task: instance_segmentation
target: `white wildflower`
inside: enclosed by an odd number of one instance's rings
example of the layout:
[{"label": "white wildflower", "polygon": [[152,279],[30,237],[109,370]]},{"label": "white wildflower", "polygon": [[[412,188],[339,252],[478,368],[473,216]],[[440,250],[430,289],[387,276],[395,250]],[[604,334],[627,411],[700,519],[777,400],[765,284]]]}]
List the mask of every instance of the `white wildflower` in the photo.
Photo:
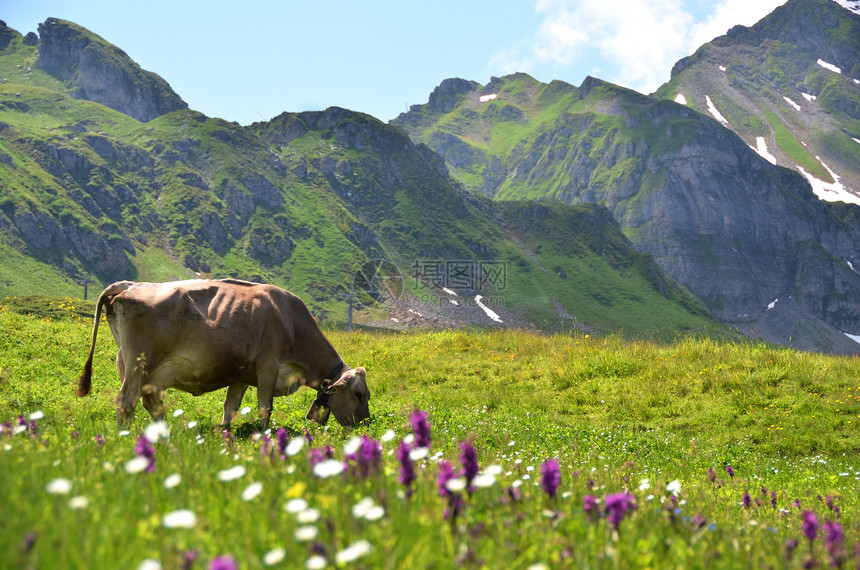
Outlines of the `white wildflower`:
[{"label": "white wildflower", "polygon": [[321,478],[326,478],[338,475],[344,471],[345,467],[342,461],[331,459],[327,459],[316,464],[313,469],[314,475]]},{"label": "white wildflower", "polygon": [[270,566],[277,564],[285,559],[286,553],[283,548],[276,548],[267,552],[263,557],[263,561],[265,565]]},{"label": "white wildflower", "polygon": [[218,479],[224,482],[235,480],[240,478],[244,476],[246,472],[246,468],[242,465],[238,465],[231,468],[219,471],[217,474]]},{"label": "white wildflower", "polygon": [[164,527],[172,529],[184,528],[187,529],[193,528],[196,524],[196,515],[191,511],[187,509],[181,509],[179,510],[173,511],[163,516],[162,523]]},{"label": "white wildflower", "polygon": [[320,555],[313,555],[306,560],[305,565],[306,570],[320,570],[324,569],[327,565],[326,559]]},{"label": "white wildflower", "polygon": [[303,511],[308,508],[308,504],[306,500],[301,498],[294,498],[289,501],[285,504],[284,511],[291,513],[296,514]]},{"label": "white wildflower", "polygon": [[73,497],[69,500],[69,507],[74,510],[83,510],[89,507],[89,500],[87,497],[80,495]]},{"label": "white wildflower", "polygon": [[134,474],[139,473],[146,470],[149,466],[149,460],[145,457],[141,456],[137,456],[125,462],[124,467],[125,471],[130,474]]},{"label": "white wildflower", "polygon": [[262,492],[263,488],[263,484],[260,482],[254,482],[244,489],[241,495],[241,500],[248,502],[252,500],[258,496]]},{"label": "white wildflower", "polygon": [[165,478],[163,485],[165,489],[171,489],[177,487],[181,482],[181,475],[177,473],[174,473]]},{"label": "white wildflower", "polygon": [[295,539],[302,542],[308,542],[313,540],[317,537],[318,531],[317,527],[310,525],[305,525],[297,528],[294,534]]},{"label": "white wildflower", "polygon": [[372,546],[367,540],[359,540],[349,545],[347,548],[339,552],[335,555],[335,559],[338,564],[343,564],[352,562],[370,553]]},{"label": "white wildflower", "polygon": [[47,483],[46,489],[49,494],[53,494],[64,495],[69,493],[72,487],[72,483],[69,479],[63,478],[57,478]]},{"label": "white wildflower", "polygon": [[151,443],[155,443],[160,439],[169,437],[170,429],[164,420],[150,423],[145,429],[143,433],[144,437]]}]

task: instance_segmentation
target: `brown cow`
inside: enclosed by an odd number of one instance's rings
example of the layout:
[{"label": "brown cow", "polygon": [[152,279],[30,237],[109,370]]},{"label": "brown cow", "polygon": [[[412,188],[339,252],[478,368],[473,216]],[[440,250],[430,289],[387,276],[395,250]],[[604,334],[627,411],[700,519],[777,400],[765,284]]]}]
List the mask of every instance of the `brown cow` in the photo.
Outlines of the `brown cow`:
[{"label": "brown cow", "polygon": [[119,348],[116,363],[122,384],[116,400],[119,425],[128,424],[142,392],[143,405],[156,421],[165,417],[160,393],[167,388],[175,388],[197,395],[227,387],[222,424],[228,427],[249,385],[256,386],[262,430],[266,429],[275,396],[290,395],[303,385],[319,391],[306,417],[324,425],[332,411],[340,425],[351,426],[369,417],[369,394],[364,367],[349,369],[322,333],[305,304],[296,296],[275,286],[227,279],[223,280],[194,280],[163,283],[117,282],[107,287],[98,299],[89,355],[79,382],[78,396],[86,396],[91,389],[92,363],[101,312],[104,306],[109,327]]}]

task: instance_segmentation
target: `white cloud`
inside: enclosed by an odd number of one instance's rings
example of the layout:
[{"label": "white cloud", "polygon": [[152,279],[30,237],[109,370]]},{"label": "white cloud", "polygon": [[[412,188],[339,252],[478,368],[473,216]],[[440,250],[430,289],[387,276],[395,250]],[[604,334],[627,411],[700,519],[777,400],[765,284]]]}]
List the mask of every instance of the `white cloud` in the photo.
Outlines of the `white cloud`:
[{"label": "white cloud", "polygon": [[649,94],[668,79],[674,62],[692,53],[701,45],[726,32],[735,24],[752,25],[785,1],[781,0],[646,0],[630,0],[624,3],[606,2],[602,0],[535,0],[535,12],[541,21],[529,41],[496,54],[491,63],[495,70],[502,73],[517,71],[529,72],[540,66],[550,66],[557,75],[573,65],[602,71],[602,78]]}]

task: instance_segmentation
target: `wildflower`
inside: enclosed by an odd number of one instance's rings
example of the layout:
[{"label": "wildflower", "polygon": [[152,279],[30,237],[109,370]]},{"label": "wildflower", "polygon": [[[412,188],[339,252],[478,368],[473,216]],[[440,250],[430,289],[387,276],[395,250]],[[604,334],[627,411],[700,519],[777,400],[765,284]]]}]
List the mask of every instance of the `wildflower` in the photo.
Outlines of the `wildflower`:
[{"label": "wildflower", "polygon": [[799,543],[797,539],[786,539],[784,545],[786,553],[787,558],[790,559],[794,551],[798,547]]},{"label": "wildflower", "polygon": [[180,484],[181,480],[181,475],[177,473],[174,473],[165,478],[163,485],[165,489],[170,489],[174,488]]},{"label": "wildflower", "polygon": [[296,514],[296,520],[301,524],[307,524],[314,523],[318,521],[320,517],[320,511],[316,509],[312,508],[308,508]]},{"label": "wildflower", "polygon": [[430,426],[427,420],[428,415],[426,411],[420,410],[415,410],[410,415],[410,421],[415,438],[414,443],[415,448],[430,448],[432,439],[431,438]]},{"label": "wildflower", "polygon": [[824,530],[826,534],[826,547],[831,556],[835,556],[838,551],[842,548],[844,538],[843,531],[841,524],[835,521],[828,521],[824,523]]},{"label": "wildflower", "polygon": [[713,468],[709,468],[707,473],[708,475],[708,479],[713,483],[717,482],[716,481],[716,473]]},{"label": "wildflower", "polygon": [[353,472],[356,477],[361,478],[368,478],[372,472],[377,472],[381,469],[382,461],[382,448],[379,442],[366,435],[359,440],[356,450],[345,457],[349,461],[354,462],[354,467]]},{"label": "wildflower", "polygon": [[775,491],[770,491],[770,498],[771,506],[776,509],[777,504],[776,493]]},{"label": "wildflower", "polygon": [[150,423],[144,431],[143,436],[151,443],[155,443],[160,439],[165,439],[169,436],[170,430],[165,421],[162,420]]},{"label": "wildflower", "polygon": [[233,435],[229,428],[223,430],[222,435],[223,442],[229,449],[233,449],[235,443]]},{"label": "wildflower", "polygon": [[306,500],[301,498],[294,498],[289,501],[285,504],[284,511],[291,513],[296,514],[303,511],[308,508],[308,504]]},{"label": "wildflower", "polygon": [[260,482],[254,482],[244,489],[241,495],[241,499],[246,502],[250,501],[257,497],[263,490],[263,484]]},{"label": "wildflower", "polygon": [[439,461],[439,469],[437,478],[438,490],[438,496],[448,497],[451,493],[447,488],[448,481],[456,478],[456,474],[452,465],[446,460]]},{"label": "wildflower", "polygon": [[407,496],[411,496],[412,493],[411,484],[415,480],[416,476],[413,463],[409,455],[410,451],[409,445],[405,442],[401,442],[400,446],[397,450],[397,458],[400,463],[400,483],[406,487],[406,492]]},{"label": "wildflower", "polygon": [[184,410],[180,408],[177,408],[173,413],[173,417],[177,418],[183,415],[184,414]]},{"label": "wildflower", "polygon": [[593,495],[588,494],[583,497],[583,509],[586,514],[589,518],[596,518],[598,510],[598,505],[599,501],[597,497]]},{"label": "wildflower", "polygon": [[470,439],[460,444],[461,453],[459,457],[463,468],[462,473],[466,480],[467,486],[471,486],[471,482],[479,472],[479,468],[476,450]]},{"label": "wildflower", "polygon": [[286,555],[286,551],[282,548],[276,548],[267,552],[263,557],[263,561],[265,565],[270,566],[274,565],[284,560]]},{"label": "wildflower", "polygon": [[802,532],[811,542],[816,538],[818,529],[818,520],[816,514],[806,509],[802,514]]},{"label": "wildflower", "polygon": [[80,438],[80,434],[78,430],[75,428],[73,430],[70,435],[71,439],[72,439],[76,440]]},{"label": "wildflower", "polygon": [[105,440],[102,434],[97,434],[95,437],[95,441],[98,447],[102,447],[105,443]]},{"label": "wildflower", "polygon": [[690,521],[691,525],[694,529],[704,528],[707,524],[707,520],[700,514],[694,514]]},{"label": "wildflower", "polygon": [[172,529],[181,528],[189,529],[194,527],[196,524],[196,516],[192,511],[185,509],[181,509],[166,514],[162,519],[163,527]]},{"label": "wildflower", "polygon": [[[454,522],[465,506],[462,496],[460,493],[465,487],[465,482],[461,479],[457,478],[454,468],[449,462],[442,460],[439,464],[439,471],[437,480],[438,488],[438,495],[447,499],[447,506],[444,515],[445,518]],[[458,482],[462,483],[460,489],[454,484]]]},{"label": "wildflower", "polygon": [[604,499],[604,509],[607,515],[607,519],[616,529],[627,512],[635,508],[635,503],[632,496],[623,491],[622,493],[606,495]]},{"label": "wildflower", "polygon": [[146,457],[142,456],[137,456],[125,462],[124,467],[125,471],[130,474],[134,474],[139,473],[149,468],[150,462]]},{"label": "wildflower", "polygon": [[46,487],[46,491],[50,494],[65,495],[69,493],[72,487],[72,483],[69,479],[63,478],[56,478],[48,483]]},{"label": "wildflower", "polygon": [[325,568],[327,564],[325,559],[322,555],[315,554],[310,557],[306,560],[305,565],[306,570],[321,570]]},{"label": "wildflower", "polygon": [[302,542],[307,542],[311,541],[315,539],[318,533],[317,527],[310,525],[305,525],[297,528],[294,534],[295,539]]},{"label": "wildflower", "polygon": [[309,463],[312,470],[318,464],[327,459],[332,459],[334,455],[334,450],[329,444],[322,448],[314,448],[309,451]]},{"label": "wildflower", "polygon": [[291,457],[296,455],[300,452],[304,445],[306,441],[304,437],[297,437],[290,440],[287,445],[285,450],[286,455]]},{"label": "wildflower", "polygon": [[682,486],[679,480],[675,479],[667,485],[667,491],[672,494],[673,497],[676,497],[680,493]]},{"label": "wildflower", "polygon": [[345,466],[343,462],[335,459],[326,459],[315,465],[312,471],[317,477],[323,478],[327,478],[341,474],[345,470]]},{"label": "wildflower", "polygon": [[142,560],[140,564],[137,568],[137,570],[162,570],[162,566],[160,562],[151,558],[147,558]]},{"label": "wildflower", "polygon": [[260,449],[261,456],[264,460],[268,457],[274,458],[274,450],[270,436],[264,434],[262,438],[263,442]]},{"label": "wildflower", "polygon": [[83,510],[88,508],[90,503],[88,498],[79,494],[78,496],[72,497],[69,502],[69,507],[74,510]]},{"label": "wildflower", "polygon": [[743,507],[749,509],[751,505],[751,498],[748,492],[745,492],[743,496]]},{"label": "wildflower", "polygon": [[279,456],[281,460],[286,459],[286,447],[290,440],[290,436],[285,428],[282,427],[277,430],[276,435],[276,440],[277,444],[276,448]]},{"label": "wildflower", "polygon": [[731,465],[729,464],[727,464],[725,468],[727,474],[733,479],[733,478],[735,475],[735,473]]},{"label": "wildflower", "polygon": [[365,497],[352,507],[352,513],[355,518],[373,521],[381,519],[384,515],[384,508],[376,503],[371,497]]},{"label": "wildflower", "polygon": [[182,570],[190,570],[194,563],[198,557],[198,552],[192,549],[191,550],[183,551],[182,554]]},{"label": "wildflower", "polygon": [[558,460],[554,459],[549,459],[541,465],[541,486],[542,488],[550,498],[555,498],[561,477]]},{"label": "wildflower", "polygon": [[224,470],[218,471],[217,478],[223,482],[226,482],[238,479],[244,476],[246,472],[246,468],[242,465],[238,465]]},{"label": "wildflower", "polygon": [[144,435],[138,437],[135,449],[137,456],[145,458],[147,462],[146,472],[153,472],[155,468],[155,450],[151,443],[150,439]]},{"label": "wildflower", "polygon": [[643,491],[647,490],[651,487],[650,482],[648,478],[642,478],[644,479],[640,480],[639,486],[639,490]]},{"label": "wildflower", "polygon": [[335,555],[335,559],[338,564],[345,564],[356,560],[370,553],[372,546],[367,540],[359,540],[349,545],[347,548],[339,552]]},{"label": "wildflower", "polygon": [[235,559],[229,555],[225,555],[214,558],[209,565],[209,570],[238,570],[239,566]]},{"label": "wildflower", "polygon": [[387,443],[391,441],[396,437],[396,433],[391,429],[389,429],[382,435],[380,439],[382,443]]}]

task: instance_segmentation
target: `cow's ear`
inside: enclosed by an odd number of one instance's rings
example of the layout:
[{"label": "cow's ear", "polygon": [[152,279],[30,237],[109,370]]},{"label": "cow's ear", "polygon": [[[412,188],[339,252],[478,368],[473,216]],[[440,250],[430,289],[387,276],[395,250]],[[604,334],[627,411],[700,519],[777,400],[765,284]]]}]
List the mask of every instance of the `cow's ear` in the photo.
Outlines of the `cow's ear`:
[{"label": "cow's ear", "polygon": [[326,425],[330,414],[330,407],[319,405],[315,399],[306,415],[306,419],[313,421],[321,425]]}]

